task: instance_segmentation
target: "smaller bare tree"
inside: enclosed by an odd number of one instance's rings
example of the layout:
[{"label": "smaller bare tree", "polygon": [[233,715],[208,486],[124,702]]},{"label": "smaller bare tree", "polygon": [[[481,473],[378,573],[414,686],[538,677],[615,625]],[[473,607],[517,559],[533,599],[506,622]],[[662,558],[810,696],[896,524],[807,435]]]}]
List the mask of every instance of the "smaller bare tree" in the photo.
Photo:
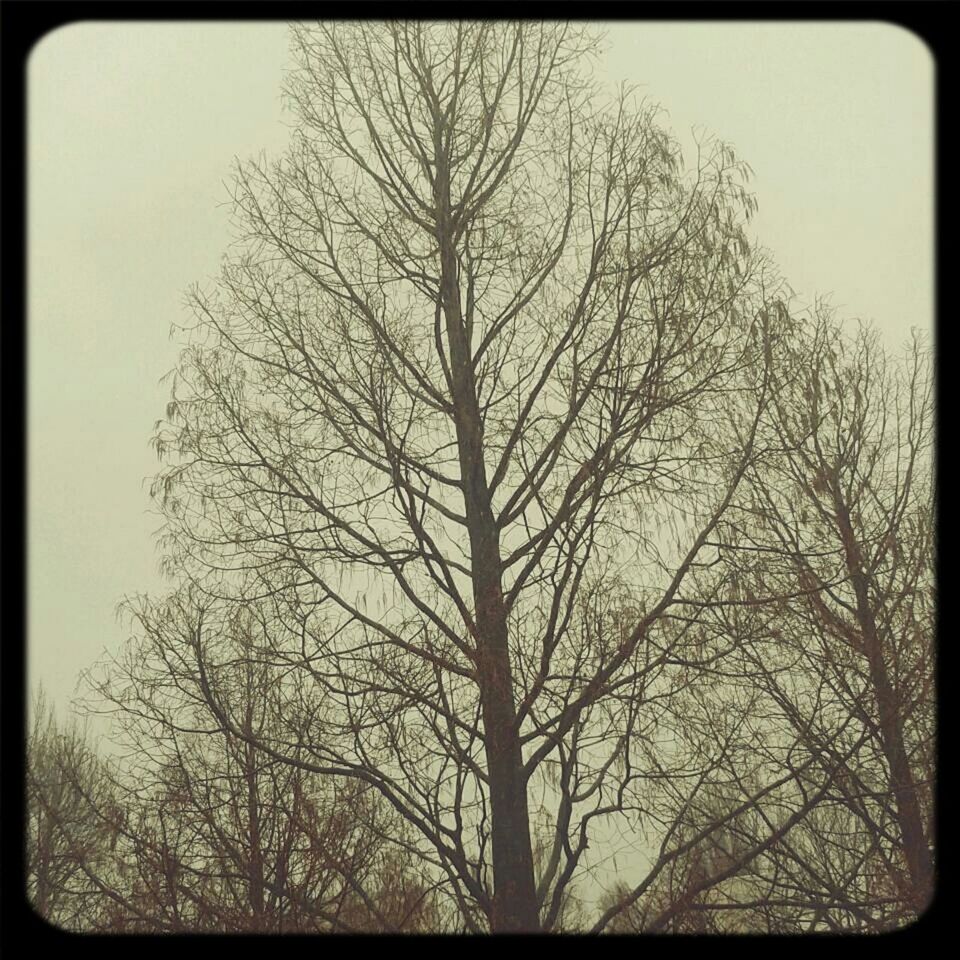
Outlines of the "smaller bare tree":
[{"label": "smaller bare tree", "polygon": [[[337,783],[298,767],[294,750],[281,762],[258,747],[279,693],[276,675],[264,666],[252,611],[234,608],[220,623],[216,643],[222,653],[215,677],[197,672],[194,616],[205,617],[181,594],[159,603],[130,602],[137,633],[121,655],[99,669],[88,708],[115,714],[124,757],[114,771],[114,789],[125,811],[113,874],[94,877],[112,904],[104,927],[115,932],[306,932],[411,931],[442,928],[431,886],[402,855],[404,830],[371,789],[356,781]],[[236,735],[209,704],[226,702],[240,722]]]},{"label": "smaller bare tree", "polygon": [[117,838],[98,811],[117,809],[106,770],[85,732],[73,721],[65,725],[59,722],[41,690],[34,696],[26,752],[26,882],[28,899],[38,913],[48,921],[66,929],[77,930],[96,922],[106,905],[88,874],[91,867],[103,868],[110,860]]}]

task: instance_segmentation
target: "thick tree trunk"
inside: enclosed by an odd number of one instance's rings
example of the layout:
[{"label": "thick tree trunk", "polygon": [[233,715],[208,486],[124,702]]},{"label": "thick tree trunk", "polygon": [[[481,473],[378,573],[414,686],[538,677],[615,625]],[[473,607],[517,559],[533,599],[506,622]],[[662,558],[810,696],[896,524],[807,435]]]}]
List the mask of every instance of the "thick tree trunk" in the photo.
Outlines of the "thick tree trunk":
[{"label": "thick tree trunk", "polygon": [[502,591],[499,534],[494,519],[484,463],[481,419],[471,356],[471,348],[461,308],[457,258],[450,225],[443,212],[449,209],[449,188],[441,168],[438,174],[438,238],[441,256],[441,299],[450,357],[459,458],[470,544],[476,630],[477,671],[482,707],[491,810],[494,889],[492,926],[494,932],[533,932],[540,929],[526,795],[509,656],[507,618]]}]

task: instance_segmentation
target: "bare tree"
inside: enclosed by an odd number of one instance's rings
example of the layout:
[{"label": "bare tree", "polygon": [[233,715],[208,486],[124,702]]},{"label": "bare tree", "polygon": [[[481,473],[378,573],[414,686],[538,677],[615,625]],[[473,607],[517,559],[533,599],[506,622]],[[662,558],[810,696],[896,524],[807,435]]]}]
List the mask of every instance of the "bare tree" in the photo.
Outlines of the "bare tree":
[{"label": "bare tree", "polygon": [[[700,143],[696,168],[684,175],[679,148],[657,125],[655,111],[626,93],[604,103],[585,72],[597,44],[585,29],[558,24],[333,24],[294,28],[295,69],[286,88],[298,124],[285,159],[238,165],[234,197],[240,247],[213,288],[192,297],[195,322],[173,379],[173,395],[154,442],[167,465],[155,482],[169,567],[206,603],[255,604],[264,623],[257,655],[297,691],[257,733],[214,680],[220,667],[199,615],[193,621],[194,670],[222,729],[275,758],[372,785],[419,835],[419,858],[447,884],[468,930],[552,930],[574,878],[589,868],[588,841],[608,835],[610,821],[632,821],[641,763],[663,764],[642,742],[672,691],[686,684],[678,651],[692,636],[667,618],[753,457],[755,431],[769,397],[766,362],[779,283],[743,236],[754,203],[743,187],[746,170],[724,143]],[[550,819],[551,846],[538,875],[531,845],[531,790]]]},{"label": "bare tree", "polygon": [[[222,652],[216,676],[202,681],[197,674],[190,597],[181,595],[159,604],[133,599],[127,606],[141,634],[99,672],[90,706],[115,715],[117,761],[112,772],[113,790],[124,816],[113,825],[115,859],[108,871],[89,863],[84,870],[111,903],[100,928],[113,932],[303,932],[412,931],[441,925],[430,887],[417,875],[417,863],[403,860],[404,825],[369,787],[354,780],[337,785],[304,769],[292,749],[281,764],[255,744],[270,721],[278,691],[272,674],[255,653],[256,617],[235,608],[219,624],[219,636],[207,640]],[[237,709],[243,738],[235,737],[211,712],[201,684],[210,682]]]},{"label": "bare tree", "polygon": [[793,803],[829,784],[822,803],[755,868],[780,891],[774,896],[799,906],[813,929],[887,929],[920,915],[933,895],[934,674],[933,667],[934,565],[931,378],[928,352],[915,336],[901,358],[889,357],[868,327],[848,336],[823,308],[792,338],[776,365],[775,399],[760,442],[766,452],[752,463],[733,507],[720,526],[716,544],[723,556],[725,602],[710,604],[720,631],[742,639],[725,667],[730,681],[760,692],[753,714],[764,719],[764,748],[776,765],[808,768]]},{"label": "bare tree", "polygon": [[117,810],[105,768],[84,731],[71,722],[65,726],[57,721],[41,690],[32,703],[30,730],[26,747],[26,885],[28,899],[39,914],[55,925],[76,931],[95,922],[105,905],[87,874],[90,864],[101,865],[109,861],[116,837],[99,813],[100,809]]}]

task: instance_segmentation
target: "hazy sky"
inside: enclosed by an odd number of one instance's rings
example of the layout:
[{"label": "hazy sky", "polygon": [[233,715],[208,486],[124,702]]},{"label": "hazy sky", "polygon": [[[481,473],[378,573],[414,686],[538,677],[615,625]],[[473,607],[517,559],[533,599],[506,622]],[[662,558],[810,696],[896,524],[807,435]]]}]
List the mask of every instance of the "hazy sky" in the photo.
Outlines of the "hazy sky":
[{"label": "hazy sky", "polygon": [[[30,57],[28,80],[28,611],[30,685],[42,682],[54,703],[68,704],[80,671],[125,638],[113,610],[124,594],[162,590],[152,535],[157,526],[143,481],[158,468],[148,444],[154,421],[161,417],[169,389],[157,382],[175,363],[178,347],[167,338],[171,323],[186,318],[182,300],[187,286],[214,274],[229,241],[225,186],[232,157],[282,151],[288,135],[278,91],[288,56],[284,23],[88,23],[64,27],[43,38]],[[667,110],[662,120],[687,145],[695,126],[728,140],[754,169],[759,210],[753,228],[803,302],[827,293],[845,317],[873,319],[894,347],[912,326],[932,328],[933,60],[921,41],[901,28],[881,23],[610,23],[604,66],[611,85],[628,80]]]}]

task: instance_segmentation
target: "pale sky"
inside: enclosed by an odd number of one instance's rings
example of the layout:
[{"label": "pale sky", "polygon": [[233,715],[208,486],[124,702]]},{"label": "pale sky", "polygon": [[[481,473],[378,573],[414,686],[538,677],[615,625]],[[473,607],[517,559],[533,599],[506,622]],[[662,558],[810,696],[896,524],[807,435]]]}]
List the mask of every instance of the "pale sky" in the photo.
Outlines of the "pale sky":
[{"label": "pale sky", "polygon": [[[282,23],[82,23],[50,33],[33,49],[28,68],[28,657],[30,688],[40,682],[60,709],[68,706],[80,671],[124,641],[113,611],[124,594],[163,590],[152,534],[157,527],[144,482],[159,466],[148,444],[154,421],[161,418],[169,389],[157,382],[176,362],[177,346],[168,339],[170,324],[187,318],[182,299],[190,284],[215,275],[230,238],[225,198],[232,157],[281,152],[288,136],[279,88],[287,59],[287,27]],[[609,23],[608,46],[598,76],[614,85],[628,80],[667,111],[662,120],[685,145],[694,126],[729,141],[756,172],[751,186],[760,204],[752,229],[804,303],[826,293],[844,317],[871,319],[896,348],[912,326],[933,329],[933,59],[922,42],[904,29],[885,23],[634,23]]]}]

